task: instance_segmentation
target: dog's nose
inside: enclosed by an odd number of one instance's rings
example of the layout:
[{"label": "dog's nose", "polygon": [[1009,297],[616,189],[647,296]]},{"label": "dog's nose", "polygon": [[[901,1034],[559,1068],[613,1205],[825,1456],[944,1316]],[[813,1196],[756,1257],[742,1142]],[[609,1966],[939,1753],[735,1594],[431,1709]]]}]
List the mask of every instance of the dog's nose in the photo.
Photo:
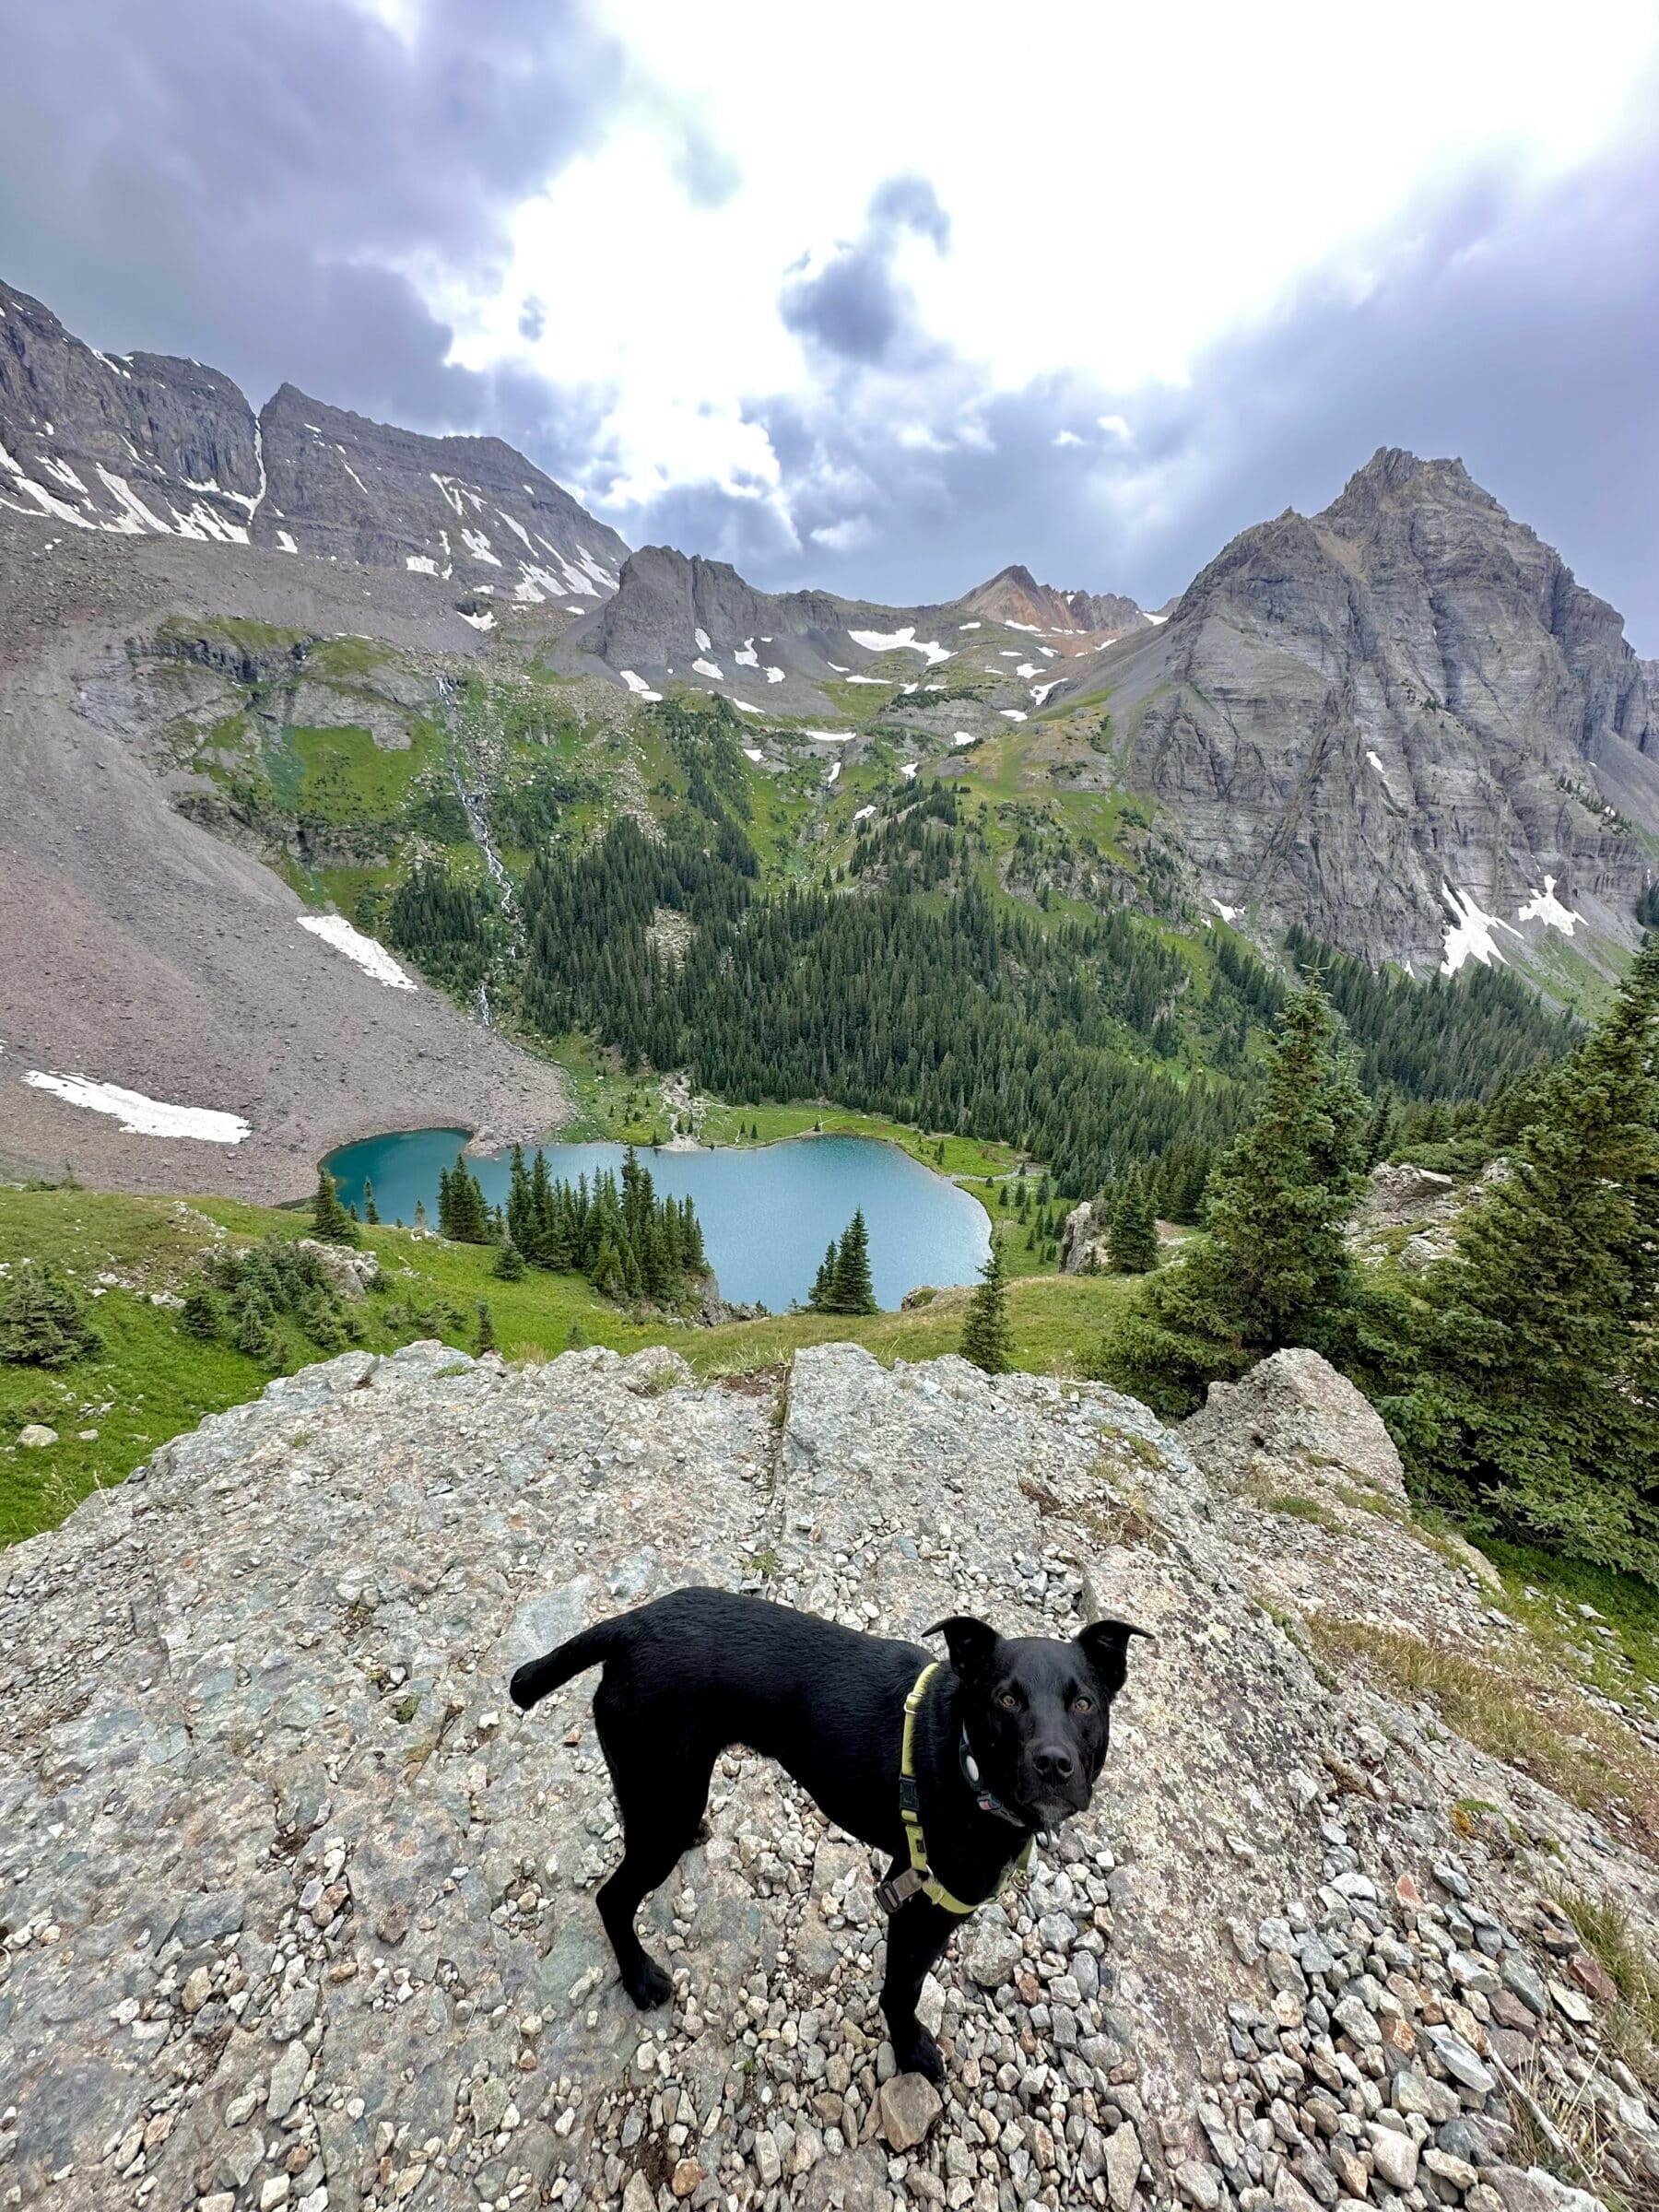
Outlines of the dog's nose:
[{"label": "dog's nose", "polygon": [[1071,1751],[1061,1746],[1051,1746],[1037,1749],[1033,1755],[1033,1762],[1040,1776],[1048,1781],[1063,1782],[1070,1779],[1075,1770],[1075,1760]]}]

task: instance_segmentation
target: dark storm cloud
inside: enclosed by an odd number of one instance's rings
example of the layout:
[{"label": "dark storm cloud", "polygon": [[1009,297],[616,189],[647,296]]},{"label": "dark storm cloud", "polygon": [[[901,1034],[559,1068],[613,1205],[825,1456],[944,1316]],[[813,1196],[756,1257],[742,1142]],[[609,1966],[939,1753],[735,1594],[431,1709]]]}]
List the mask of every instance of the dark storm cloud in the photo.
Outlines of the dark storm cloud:
[{"label": "dark storm cloud", "polygon": [[930,182],[917,176],[896,176],[879,185],[870,199],[864,226],[856,240],[841,244],[821,268],[808,272],[804,265],[788,275],[780,298],[780,312],[787,327],[834,359],[859,364],[917,366],[935,349],[922,328],[912,290],[894,272],[894,256],[907,233],[925,238],[941,253],[949,247],[949,221]]},{"label": "dark storm cloud", "polygon": [[485,274],[500,260],[504,215],[601,133],[625,78],[621,52],[573,0],[430,0],[413,15],[408,41],[344,0],[162,0],[135,13],[127,0],[53,0],[53,6],[16,12],[6,35],[10,99],[0,143],[0,273],[47,301],[71,327],[106,347],[190,353],[226,370],[258,399],[286,377],[336,403],[421,425],[490,426],[495,380],[445,364],[451,335],[398,265],[416,261]]},{"label": "dark storm cloud", "polygon": [[[1197,360],[1188,387],[1115,392],[1077,378],[1044,378],[1013,393],[984,398],[968,364],[938,349],[900,380],[884,373],[880,346],[859,346],[856,312],[832,326],[843,335],[831,392],[755,401],[780,460],[795,547],[775,520],[709,488],[676,494],[676,520],[708,542],[747,543],[759,581],[779,587],[811,582],[904,605],[949,596],[1014,559],[1062,585],[1127,591],[1153,608],[1177,591],[1240,529],[1294,505],[1308,512],[1324,505],[1380,443],[1462,457],[1474,477],[1561,551],[1583,582],[1623,611],[1639,651],[1659,652],[1659,535],[1653,524],[1659,436],[1653,366],[1659,353],[1659,151],[1628,147],[1545,191],[1499,173],[1410,213],[1377,248],[1381,276],[1362,298],[1335,276],[1312,282],[1261,327],[1228,337]],[[649,515],[629,518],[634,535],[657,534]],[[865,523],[840,550],[837,524]],[[1100,425],[1121,415],[1131,435]]]}]

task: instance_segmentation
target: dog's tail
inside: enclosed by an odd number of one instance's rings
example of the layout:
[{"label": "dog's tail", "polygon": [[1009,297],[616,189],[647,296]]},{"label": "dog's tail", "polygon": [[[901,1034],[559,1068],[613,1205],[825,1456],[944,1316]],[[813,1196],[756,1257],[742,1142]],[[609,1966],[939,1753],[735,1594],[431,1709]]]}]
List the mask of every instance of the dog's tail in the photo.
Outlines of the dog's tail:
[{"label": "dog's tail", "polygon": [[597,1665],[621,1648],[620,1622],[613,1618],[586,1629],[539,1658],[525,1663],[513,1672],[509,1693],[517,1708],[526,1711],[579,1674]]}]

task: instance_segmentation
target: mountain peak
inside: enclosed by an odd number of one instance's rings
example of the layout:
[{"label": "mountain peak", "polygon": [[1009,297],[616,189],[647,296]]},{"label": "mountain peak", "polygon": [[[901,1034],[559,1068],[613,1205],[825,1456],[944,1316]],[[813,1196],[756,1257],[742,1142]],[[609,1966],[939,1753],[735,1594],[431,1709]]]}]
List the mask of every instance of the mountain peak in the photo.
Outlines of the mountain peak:
[{"label": "mountain peak", "polygon": [[1107,632],[1114,636],[1142,625],[1147,618],[1134,600],[1119,594],[1062,590],[1038,582],[1025,564],[1013,562],[963,595],[959,605],[982,618],[1049,632]]}]

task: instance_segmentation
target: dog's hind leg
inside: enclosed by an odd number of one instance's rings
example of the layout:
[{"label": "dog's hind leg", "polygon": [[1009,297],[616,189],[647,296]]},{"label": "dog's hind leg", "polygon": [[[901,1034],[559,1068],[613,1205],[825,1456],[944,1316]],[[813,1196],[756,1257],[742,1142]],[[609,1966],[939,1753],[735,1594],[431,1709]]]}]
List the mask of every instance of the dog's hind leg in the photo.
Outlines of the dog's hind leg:
[{"label": "dog's hind leg", "polygon": [[625,1846],[622,1863],[597,1892],[597,1905],[617,1958],[622,1982],[637,2006],[645,2009],[666,2003],[672,1993],[671,1978],[641,1945],[633,1922],[643,1898],[661,1886],[695,1839],[705,1808],[715,1754],[714,1748],[660,1737],[646,1746],[620,1712],[602,1711],[603,1688],[594,1705],[598,1731],[622,1817]]}]

